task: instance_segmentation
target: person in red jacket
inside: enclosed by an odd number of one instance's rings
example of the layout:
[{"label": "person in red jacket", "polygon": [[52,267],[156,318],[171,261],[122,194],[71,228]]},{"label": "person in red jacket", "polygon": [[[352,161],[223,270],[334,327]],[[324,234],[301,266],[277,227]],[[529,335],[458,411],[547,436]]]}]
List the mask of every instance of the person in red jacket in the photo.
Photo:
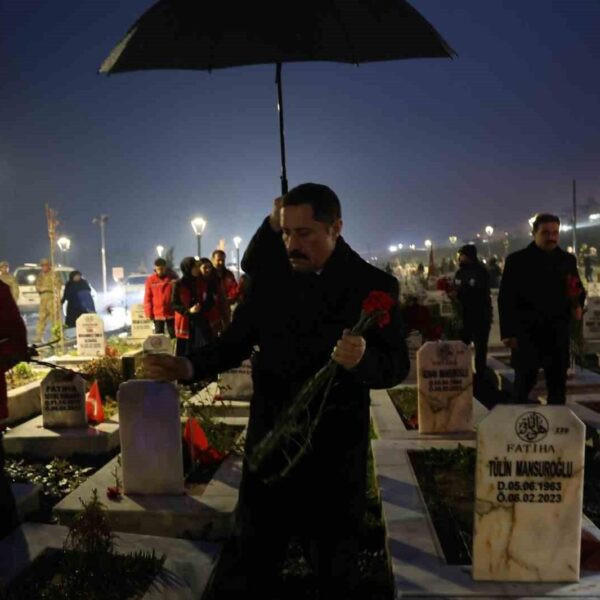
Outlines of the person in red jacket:
[{"label": "person in red jacket", "polygon": [[147,278],[145,285],[144,307],[146,317],[154,321],[155,331],[158,334],[164,334],[166,328],[169,336],[175,339],[174,312],[172,305],[172,297],[173,283],[176,279],[173,275],[167,268],[166,260],[162,258],[157,258],[154,264],[155,266],[154,273]]},{"label": "person in red jacket", "polygon": [[[24,323],[8,286],[0,281],[0,421],[8,416],[7,397],[7,389],[5,377],[5,373],[17,363],[28,358],[26,331]],[[4,472],[4,451],[1,436],[4,427],[0,424],[0,538],[2,538],[18,524],[16,508],[9,481]]]},{"label": "person in red jacket", "polygon": [[238,302],[239,288],[235,276],[232,271],[226,268],[226,255],[223,250],[217,249],[212,252],[211,259],[212,263],[223,290],[227,305],[226,327],[231,322],[231,308]]}]

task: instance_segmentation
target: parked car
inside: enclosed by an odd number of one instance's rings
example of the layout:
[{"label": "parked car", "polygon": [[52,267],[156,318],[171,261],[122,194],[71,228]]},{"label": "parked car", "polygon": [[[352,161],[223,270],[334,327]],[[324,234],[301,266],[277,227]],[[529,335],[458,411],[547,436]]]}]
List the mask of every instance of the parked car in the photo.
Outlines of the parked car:
[{"label": "parked car", "polygon": [[150,274],[146,273],[132,273],[125,279],[125,305],[127,310],[130,310],[132,305],[137,304],[144,304],[145,283]]},{"label": "parked car", "polygon": [[[23,266],[17,267],[13,273],[19,286],[19,297],[17,303],[21,313],[38,312],[40,299],[35,287],[35,283],[39,274],[41,273],[41,265],[34,263],[25,263]],[[56,266],[55,270],[60,276],[62,283],[60,294],[62,298],[64,287],[69,278],[69,274],[74,270],[72,267],[60,266]],[[95,289],[90,284],[92,296],[95,303],[97,295]],[[66,309],[63,305],[63,314],[66,314]]]}]

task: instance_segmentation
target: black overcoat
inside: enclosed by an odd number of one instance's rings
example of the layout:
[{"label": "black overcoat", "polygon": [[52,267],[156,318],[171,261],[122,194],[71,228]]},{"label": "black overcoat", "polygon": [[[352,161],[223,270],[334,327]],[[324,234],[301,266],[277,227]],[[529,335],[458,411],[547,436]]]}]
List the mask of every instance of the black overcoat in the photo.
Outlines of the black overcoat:
[{"label": "black overcoat", "polygon": [[[550,252],[542,251],[533,241],[527,247],[508,256],[506,260],[498,298],[501,338],[525,338],[531,342],[553,340],[553,343],[568,344],[569,324],[574,304],[583,305],[585,297],[579,276],[575,257],[557,247]],[[568,298],[567,285],[568,276],[576,277],[580,284],[581,293],[577,299]],[[547,336],[553,331],[552,338]]]},{"label": "black overcoat", "polygon": [[[359,319],[362,302],[373,289],[387,292],[396,300],[398,296],[398,280],[365,262],[340,237],[333,253],[320,274],[301,274],[291,270],[280,235],[273,233],[266,220],[253,239],[252,247],[259,262],[252,270],[250,289],[246,298],[236,309],[231,326],[217,341],[197,351],[190,357],[194,366],[196,379],[237,366],[250,355],[254,345],[259,349],[253,361],[254,394],[252,399],[246,445],[247,454],[274,425],[280,412],[288,405],[303,383],[327,362],[344,328],[351,328]],[[266,522],[284,524],[304,533],[341,530],[348,531],[359,524],[364,510],[367,453],[369,441],[369,388],[387,388],[401,382],[408,373],[409,361],[397,304],[391,311],[391,322],[383,328],[375,326],[365,336],[367,343],[364,359],[353,370],[347,371],[340,367],[337,382],[328,400],[328,408],[314,434],[312,448],[284,482],[265,486],[245,465],[240,492],[240,513],[245,527],[264,527]]]}]

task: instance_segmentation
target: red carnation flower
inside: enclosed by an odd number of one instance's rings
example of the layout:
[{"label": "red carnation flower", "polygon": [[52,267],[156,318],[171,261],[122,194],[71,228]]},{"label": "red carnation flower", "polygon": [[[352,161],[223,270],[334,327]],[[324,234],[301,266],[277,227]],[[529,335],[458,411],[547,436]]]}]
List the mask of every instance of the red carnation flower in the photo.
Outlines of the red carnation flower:
[{"label": "red carnation flower", "polygon": [[386,325],[390,322],[389,310],[390,311],[396,303],[396,302],[390,295],[382,291],[371,291],[362,304],[362,309],[365,314],[369,315],[377,312],[381,312],[377,319],[377,322],[380,328]]},{"label": "red carnation flower", "polygon": [[120,499],[121,495],[121,493],[118,487],[114,486],[108,486],[107,489],[106,494],[109,500],[116,500]]}]

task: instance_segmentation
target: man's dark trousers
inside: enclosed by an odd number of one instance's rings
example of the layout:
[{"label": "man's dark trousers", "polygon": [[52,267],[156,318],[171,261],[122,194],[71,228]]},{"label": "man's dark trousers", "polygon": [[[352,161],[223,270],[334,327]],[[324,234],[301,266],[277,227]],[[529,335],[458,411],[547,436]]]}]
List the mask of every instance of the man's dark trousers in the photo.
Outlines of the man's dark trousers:
[{"label": "man's dark trousers", "polygon": [[566,404],[566,378],[569,361],[569,332],[568,323],[560,323],[538,328],[526,334],[518,335],[517,340],[517,348],[513,353],[513,364],[515,371],[514,398],[517,403],[529,403],[529,394],[535,385],[537,380],[539,369],[544,368],[548,395],[548,404]]},{"label": "man's dark trousers", "polygon": [[485,376],[485,372],[487,367],[487,359],[488,343],[491,324],[485,321],[476,324],[465,322],[461,334],[461,340],[467,345],[473,342],[475,350],[475,381],[482,382]]}]

